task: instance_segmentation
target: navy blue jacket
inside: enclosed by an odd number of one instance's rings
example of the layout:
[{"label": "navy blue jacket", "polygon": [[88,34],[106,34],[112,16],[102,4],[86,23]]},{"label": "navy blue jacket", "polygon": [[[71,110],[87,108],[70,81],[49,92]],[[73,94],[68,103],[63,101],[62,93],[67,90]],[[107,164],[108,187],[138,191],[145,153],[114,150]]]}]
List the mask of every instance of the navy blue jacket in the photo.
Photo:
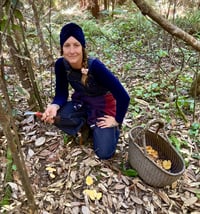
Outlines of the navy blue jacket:
[{"label": "navy blue jacket", "polygon": [[[72,69],[69,64],[66,67],[66,60],[64,64],[64,58],[62,57],[56,60],[55,67],[56,83],[55,96],[52,103],[57,104],[61,107],[65,104],[69,97],[69,83],[74,90],[74,94],[72,96],[72,100],[79,102],[84,105],[84,104],[88,105],[89,109],[93,109],[96,115],[96,117],[103,116],[102,113],[110,115],[115,117],[116,121],[121,124],[124,118],[127,111],[130,100],[130,98],[127,92],[120,82],[113,74],[99,59],[95,58],[89,63],[88,80],[85,87],[81,82],[81,71]],[[104,104],[98,105],[98,103],[103,102]],[[97,113],[101,111],[101,114]]]}]

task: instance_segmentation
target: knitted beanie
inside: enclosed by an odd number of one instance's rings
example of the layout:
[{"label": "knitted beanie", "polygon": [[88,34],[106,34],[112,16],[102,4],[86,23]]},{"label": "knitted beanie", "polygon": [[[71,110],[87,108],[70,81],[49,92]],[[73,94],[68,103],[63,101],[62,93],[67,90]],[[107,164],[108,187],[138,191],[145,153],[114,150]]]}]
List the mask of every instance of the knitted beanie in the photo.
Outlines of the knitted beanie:
[{"label": "knitted beanie", "polygon": [[60,41],[61,51],[62,49],[62,48],[66,40],[71,36],[72,36],[81,43],[81,44],[85,49],[85,39],[84,34],[81,27],[78,25],[74,23],[69,23],[65,25],[64,25],[61,30],[60,35]]}]

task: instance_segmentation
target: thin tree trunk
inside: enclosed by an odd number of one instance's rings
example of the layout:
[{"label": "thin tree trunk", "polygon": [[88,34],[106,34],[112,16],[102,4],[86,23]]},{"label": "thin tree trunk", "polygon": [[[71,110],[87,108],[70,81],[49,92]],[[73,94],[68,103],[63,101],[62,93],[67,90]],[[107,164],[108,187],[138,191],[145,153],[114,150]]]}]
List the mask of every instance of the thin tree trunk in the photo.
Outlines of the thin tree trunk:
[{"label": "thin tree trunk", "polygon": [[41,45],[43,52],[44,56],[46,56],[49,63],[49,66],[52,66],[54,64],[54,60],[52,55],[49,50],[46,44],[46,42],[43,35],[40,24],[40,21],[36,5],[35,6],[35,1],[33,0],[29,0],[29,4],[31,4],[33,10],[35,22],[36,27],[38,36],[40,39]]},{"label": "thin tree trunk", "polygon": [[90,5],[89,5],[91,12],[94,18],[95,17],[97,20],[99,16],[100,7],[99,9],[99,7],[98,0],[94,0],[92,1],[90,0]]},{"label": "thin tree trunk", "polygon": [[[3,71],[3,66],[4,68],[3,61],[3,57],[1,57],[1,61],[0,82],[0,88],[4,96],[4,105],[7,108],[3,107],[2,102],[0,102],[0,124],[2,125],[3,131],[4,134],[7,140],[8,146],[11,152],[13,160],[17,167],[17,170],[19,174],[28,202],[31,214],[36,214],[37,212],[37,207],[35,203],[33,191],[31,185],[26,168],[25,163],[21,149],[21,146],[16,126],[15,125],[14,120],[12,116],[12,109],[10,103],[9,97],[7,91],[6,82],[4,78]],[[1,49],[2,51],[2,47],[0,47]]]},{"label": "thin tree trunk", "polygon": [[31,213],[37,213],[37,207],[35,203],[33,191],[31,186],[29,178],[27,172],[26,168],[23,167],[22,161],[19,154],[20,154],[19,149],[21,148],[18,148],[17,144],[19,144],[19,139],[16,133],[11,130],[12,125],[11,118],[5,113],[5,109],[3,107],[1,103],[0,104],[0,118],[1,124],[3,128],[3,132],[7,140],[8,146],[10,148],[12,155],[13,160],[17,167],[17,171],[19,172],[20,180],[21,178],[22,185],[25,191]]},{"label": "thin tree trunk", "polygon": [[198,51],[200,51],[200,42],[194,38],[194,37],[189,34],[171,23],[166,19],[160,15],[149,5],[143,0],[133,0],[133,1],[137,6],[140,10],[144,16],[148,16],[157,23],[165,30],[173,36],[174,36],[182,40],[192,47]]},{"label": "thin tree trunk", "polygon": [[112,8],[112,18],[114,16],[114,12],[115,4],[115,0],[111,0]]},{"label": "thin tree trunk", "polygon": [[23,26],[21,22],[20,21],[20,25],[22,30],[22,34],[24,46],[24,51],[26,52],[23,54],[29,58],[29,60],[24,59],[24,64],[26,64],[27,72],[29,76],[32,86],[32,89],[34,92],[35,97],[39,106],[40,111],[44,111],[44,109],[40,94],[37,86],[35,77],[34,72],[31,61],[31,56],[29,51],[28,48],[25,37],[24,32]]},{"label": "thin tree trunk", "polygon": [[[27,97],[27,99],[29,106],[33,109],[37,109],[36,103],[36,99],[35,97],[33,89],[32,91],[32,86],[30,81],[29,79],[28,72],[26,66],[18,56],[18,54],[19,56],[21,51],[16,48],[13,40],[11,36],[7,36],[7,43],[9,48],[10,46],[10,58],[12,62],[13,65],[15,66],[16,72],[19,75],[20,81],[24,89],[29,93],[29,97]],[[29,58],[29,62],[30,64],[30,60]]]},{"label": "thin tree trunk", "polygon": [[107,10],[108,8],[107,0],[104,0],[104,10]]}]

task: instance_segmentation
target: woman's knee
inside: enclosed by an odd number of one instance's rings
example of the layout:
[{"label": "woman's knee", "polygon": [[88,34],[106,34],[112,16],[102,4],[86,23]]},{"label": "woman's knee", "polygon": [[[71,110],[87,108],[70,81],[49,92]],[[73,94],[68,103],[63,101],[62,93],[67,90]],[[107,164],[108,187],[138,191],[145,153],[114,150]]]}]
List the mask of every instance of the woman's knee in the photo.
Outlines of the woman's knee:
[{"label": "woman's knee", "polygon": [[103,160],[110,159],[115,153],[117,144],[119,135],[119,131],[115,128],[106,128],[104,129],[96,127],[93,133],[93,141],[94,151],[97,156],[101,159],[105,159]]}]

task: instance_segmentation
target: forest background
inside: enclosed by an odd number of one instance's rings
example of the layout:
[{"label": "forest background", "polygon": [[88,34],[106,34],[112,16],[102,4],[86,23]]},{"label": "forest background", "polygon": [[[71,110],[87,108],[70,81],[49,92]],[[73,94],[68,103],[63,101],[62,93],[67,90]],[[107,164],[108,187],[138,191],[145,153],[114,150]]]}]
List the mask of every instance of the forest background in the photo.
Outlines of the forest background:
[{"label": "forest background", "polygon": [[[199,53],[198,45],[200,28],[200,14],[199,10],[200,2],[196,0],[180,0],[140,1],[150,6],[162,17],[194,38],[193,45],[186,42],[185,37],[179,37],[166,31],[146,14],[138,9],[136,1],[125,0],[113,1],[68,1],[64,2],[60,0],[39,1],[7,1],[1,0],[0,15],[0,49],[1,53],[0,98],[0,166],[0,209],[2,213],[133,213],[199,213],[200,205],[200,158],[199,154],[200,140],[200,105],[199,98],[200,94]],[[75,145],[70,138],[53,127],[42,123],[33,117],[23,117],[26,110],[43,111],[46,105],[51,102],[54,92],[54,74],[53,65],[56,58],[60,56],[59,37],[60,30],[63,24],[71,21],[80,24],[85,33],[89,55],[99,57],[121,81],[128,91],[131,97],[131,102],[122,129],[120,140],[115,157],[110,161],[99,161],[94,155],[90,144],[81,146]],[[160,189],[148,186],[137,176],[133,178],[125,168],[127,158],[129,139],[128,133],[135,126],[140,125],[145,126],[152,118],[158,118],[165,121],[165,129],[171,143],[183,157],[186,169],[182,177],[172,185]],[[92,186],[102,193],[102,199],[94,201],[84,196],[83,191],[87,186],[84,179],[90,175],[96,183]]]}]

